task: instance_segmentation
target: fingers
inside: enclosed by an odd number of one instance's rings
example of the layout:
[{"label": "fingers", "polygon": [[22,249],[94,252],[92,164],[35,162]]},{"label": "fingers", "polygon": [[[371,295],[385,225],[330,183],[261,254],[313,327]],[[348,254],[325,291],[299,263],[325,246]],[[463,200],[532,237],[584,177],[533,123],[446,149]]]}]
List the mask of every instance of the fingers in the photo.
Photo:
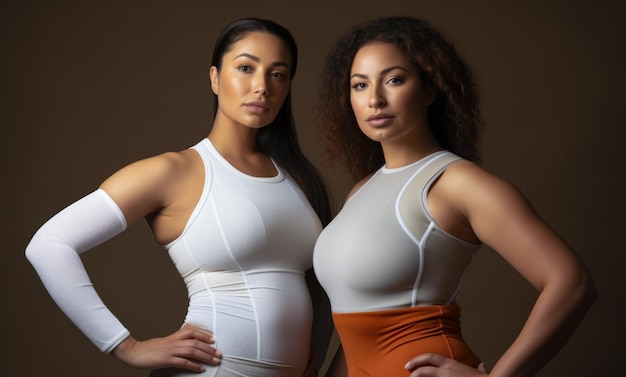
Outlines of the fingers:
[{"label": "fingers", "polygon": [[[220,362],[221,353],[219,353],[211,346],[199,341],[190,339],[182,340],[169,341],[158,348],[154,349],[151,355],[155,358],[154,362],[160,364],[159,368],[169,367],[188,370],[194,372],[203,372],[206,365],[218,365]],[[215,357],[216,353],[220,356]]]},{"label": "fingers", "polygon": [[[187,361],[190,361],[193,365],[195,360],[197,361],[211,365],[218,365],[222,356],[222,353],[210,344],[209,345],[208,340],[201,340],[193,338],[191,339],[186,339],[177,343],[175,350],[175,357],[184,359],[183,364],[188,365]],[[214,343],[214,339],[213,341],[210,343]]]},{"label": "fingers", "polygon": [[478,367],[476,368],[471,367],[459,361],[436,354],[428,353],[413,357],[404,367],[411,372],[410,377],[420,377],[453,376],[457,377],[462,376],[485,376],[488,374],[484,363],[480,363]]},{"label": "fingers", "polygon": [[[214,347],[215,340],[211,332],[192,326],[187,325],[165,338],[157,339],[153,339],[154,347],[158,346],[162,356],[161,361],[165,361],[165,366],[183,369],[195,372],[201,372],[205,370],[204,365],[218,365],[223,354]],[[157,347],[152,352],[153,357],[158,357]]]},{"label": "fingers", "polygon": [[477,370],[483,373],[487,373],[487,370],[484,362],[481,362],[478,367]]},{"label": "fingers", "polygon": [[195,343],[191,348],[189,356],[190,358],[205,362],[211,365],[215,365],[219,364],[222,353],[214,347],[204,342],[195,341]]},{"label": "fingers", "polygon": [[413,370],[419,367],[429,366],[440,366],[447,358],[443,357],[443,356],[431,353],[426,353],[420,355],[413,358],[405,365],[405,369],[409,370]]},{"label": "fingers", "polygon": [[190,343],[184,345],[190,348],[184,349],[182,357],[189,357],[197,359],[199,361],[205,362],[211,365],[215,365],[219,364],[219,360],[224,354],[211,345],[215,343],[215,339],[211,332],[189,325],[185,325],[175,334],[182,339],[189,339]]},{"label": "fingers", "polygon": [[174,358],[168,363],[168,367],[179,369],[183,369],[194,372],[204,372],[205,368],[203,365],[193,361],[186,358],[181,358],[178,357]]},{"label": "fingers", "polygon": [[172,367],[185,369],[195,372],[201,372],[205,369],[203,365],[219,365],[222,353],[214,347],[215,340],[210,332],[191,326],[185,326],[172,334],[163,338],[154,338],[143,341],[138,341],[130,335],[112,351],[113,356],[125,364],[137,368],[156,369]]},{"label": "fingers", "polygon": [[191,325],[185,324],[182,328],[172,335],[176,334],[183,338],[191,338],[195,339],[211,344],[215,344],[215,339],[212,333],[210,332]]}]

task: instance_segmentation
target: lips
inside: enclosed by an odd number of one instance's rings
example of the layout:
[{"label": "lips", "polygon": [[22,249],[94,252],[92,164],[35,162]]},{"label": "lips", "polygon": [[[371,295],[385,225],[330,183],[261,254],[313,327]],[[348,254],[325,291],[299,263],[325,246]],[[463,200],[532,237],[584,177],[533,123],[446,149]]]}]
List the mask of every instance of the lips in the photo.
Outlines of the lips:
[{"label": "lips", "polygon": [[385,126],[389,124],[393,121],[394,117],[394,116],[391,115],[382,113],[384,114],[376,114],[369,117],[366,120],[369,124],[375,127],[381,127]]},{"label": "lips", "polygon": [[244,108],[251,112],[251,113],[258,114],[258,115],[263,114],[269,110],[266,103],[265,102],[257,101],[252,101],[244,104]]}]

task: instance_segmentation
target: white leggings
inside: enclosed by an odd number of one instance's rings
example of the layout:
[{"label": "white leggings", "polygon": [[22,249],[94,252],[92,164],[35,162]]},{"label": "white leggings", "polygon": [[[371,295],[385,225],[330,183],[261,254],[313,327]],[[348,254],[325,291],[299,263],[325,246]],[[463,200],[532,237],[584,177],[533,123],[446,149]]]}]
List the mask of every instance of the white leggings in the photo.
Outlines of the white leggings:
[{"label": "white leggings", "polygon": [[302,377],[306,366],[291,366],[229,356],[223,356],[218,366],[211,366],[207,365],[204,373],[197,373],[175,368],[168,368],[155,370],[150,373],[150,377]]}]

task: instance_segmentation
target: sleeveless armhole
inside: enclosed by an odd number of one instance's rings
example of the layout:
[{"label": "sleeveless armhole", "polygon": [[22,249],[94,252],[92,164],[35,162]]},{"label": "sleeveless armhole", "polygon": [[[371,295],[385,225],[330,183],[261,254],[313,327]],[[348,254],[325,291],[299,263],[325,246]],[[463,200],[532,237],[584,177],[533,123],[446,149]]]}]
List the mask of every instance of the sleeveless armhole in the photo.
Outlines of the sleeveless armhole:
[{"label": "sleeveless armhole", "polygon": [[167,249],[171,248],[175,244],[184,237],[184,236],[197,217],[202,208],[206,203],[210,192],[213,181],[213,171],[211,161],[208,155],[208,151],[203,142],[201,142],[189,148],[196,151],[201,159],[202,163],[203,163],[205,176],[202,192],[195,207],[186,223],[185,227],[181,233],[177,238],[166,244],[163,246]]},{"label": "sleeveless armhole", "polygon": [[[446,153],[435,155],[414,173],[402,190],[398,198],[396,205],[397,216],[408,235],[418,243],[422,242],[423,238],[428,232],[429,228],[436,225],[436,223],[429,212],[427,206],[426,198],[432,184],[436,179],[440,177],[448,166],[454,162],[461,160],[461,158],[447,151]],[[444,233],[456,239],[457,238],[445,232]]]},{"label": "sleeveless armhole", "polygon": [[432,160],[425,166],[413,175],[398,198],[397,208],[399,219],[404,229],[417,245],[420,260],[419,269],[413,291],[412,302],[413,306],[426,302],[444,302],[448,304],[454,303],[456,296],[473,258],[480,246],[461,239],[447,232],[440,227],[430,213],[427,207],[427,196],[432,185],[443,173],[449,165],[462,159],[451,153],[447,153]]}]

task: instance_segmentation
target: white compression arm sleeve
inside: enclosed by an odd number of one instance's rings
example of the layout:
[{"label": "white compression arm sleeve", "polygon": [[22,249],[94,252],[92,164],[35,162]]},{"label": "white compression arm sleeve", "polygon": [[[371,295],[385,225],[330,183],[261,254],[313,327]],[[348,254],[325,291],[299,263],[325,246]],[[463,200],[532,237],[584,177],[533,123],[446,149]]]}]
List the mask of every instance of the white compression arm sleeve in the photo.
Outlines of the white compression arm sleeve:
[{"label": "white compression arm sleeve", "polygon": [[108,240],[126,229],[126,220],[121,210],[105,191],[98,189],[67,207],[47,221],[35,234],[26,248],[26,256],[35,269],[52,298],[61,309],[84,334],[102,351],[108,353],[123,341],[130,333],[104,304],[94,288],[81,260],[79,254]]}]

